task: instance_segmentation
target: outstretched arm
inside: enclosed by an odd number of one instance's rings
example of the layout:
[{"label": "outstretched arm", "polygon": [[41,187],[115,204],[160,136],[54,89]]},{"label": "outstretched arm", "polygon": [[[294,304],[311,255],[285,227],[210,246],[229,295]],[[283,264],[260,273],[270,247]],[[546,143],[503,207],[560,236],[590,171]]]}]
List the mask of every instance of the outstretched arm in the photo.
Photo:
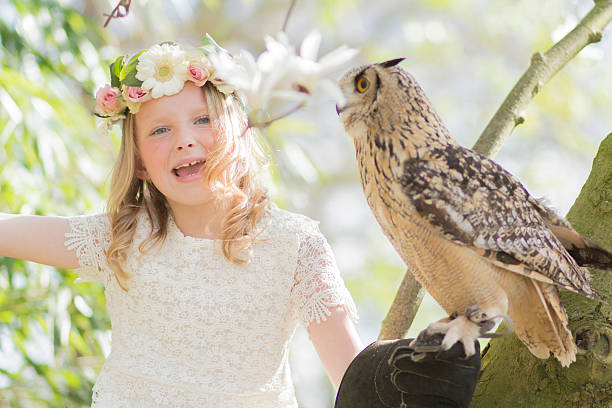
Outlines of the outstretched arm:
[{"label": "outstretched arm", "polygon": [[75,251],[69,250],[64,246],[65,238],[65,233],[69,232],[70,228],[68,219],[62,217],[48,216],[15,215],[0,213],[0,256],[4,256],[32,261],[60,268],[74,269],[79,266]]},{"label": "outstretched arm", "polygon": [[335,389],[337,391],[343,376],[347,368],[355,356],[360,353],[363,348],[362,343],[351,320],[344,307],[337,307],[331,310],[331,315],[325,320],[319,323],[315,322],[311,323],[308,328],[308,332],[311,340],[314,345],[316,350]]}]

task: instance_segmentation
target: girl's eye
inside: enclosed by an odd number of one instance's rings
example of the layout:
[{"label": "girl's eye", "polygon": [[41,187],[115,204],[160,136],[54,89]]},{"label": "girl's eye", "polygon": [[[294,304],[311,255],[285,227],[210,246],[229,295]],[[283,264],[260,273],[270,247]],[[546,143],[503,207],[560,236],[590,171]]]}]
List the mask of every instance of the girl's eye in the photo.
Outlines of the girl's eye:
[{"label": "girl's eye", "polygon": [[210,118],[208,116],[204,116],[196,120],[196,124],[209,124],[210,122]]},{"label": "girl's eye", "polygon": [[154,135],[159,135],[168,131],[168,128],[164,127],[162,127],[154,130],[151,134]]}]

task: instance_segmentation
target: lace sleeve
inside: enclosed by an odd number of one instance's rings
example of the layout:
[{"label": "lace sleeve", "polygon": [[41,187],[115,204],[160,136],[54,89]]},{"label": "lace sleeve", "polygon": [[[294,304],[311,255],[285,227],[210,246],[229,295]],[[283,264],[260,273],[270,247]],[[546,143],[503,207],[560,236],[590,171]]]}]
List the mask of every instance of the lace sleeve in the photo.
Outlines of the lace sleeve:
[{"label": "lace sleeve", "polygon": [[355,304],[339,273],[333,253],[326,239],[319,231],[317,226],[313,224],[312,231],[299,233],[300,239],[294,283],[291,293],[291,298],[294,316],[304,327],[308,327],[314,320],[318,323],[325,320],[331,313],[331,309],[338,306],[343,306],[351,318],[356,322],[357,316]]},{"label": "lace sleeve", "polygon": [[106,250],[110,243],[110,222],[105,214],[90,216],[82,216],[72,217],[68,219],[70,224],[70,231],[65,234],[65,246],[70,250],[75,250],[80,267],[74,270],[80,275],[75,282],[98,282],[106,285],[107,281],[109,268],[106,262]]}]

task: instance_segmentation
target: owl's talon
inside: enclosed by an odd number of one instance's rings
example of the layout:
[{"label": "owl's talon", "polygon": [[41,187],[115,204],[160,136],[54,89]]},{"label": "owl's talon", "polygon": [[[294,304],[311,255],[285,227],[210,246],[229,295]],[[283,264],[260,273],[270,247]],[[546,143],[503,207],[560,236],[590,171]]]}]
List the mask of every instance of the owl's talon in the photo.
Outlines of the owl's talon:
[{"label": "owl's talon", "polygon": [[[487,314],[481,311],[477,305],[473,305],[466,308],[465,316],[471,321],[479,326],[480,328],[479,338],[497,338],[509,335],[513,330],[513,321],[508,315],[500,314],[489,318]],[[500,333],[488,333],[495,327],[497,318],[500,318],[506,321],[506,329]]]},{"label": "owl's talon", "polygon": [[[410,345],[417,354],[413,358],[414,362],[423,357],[420,353],[427,353],[443,351],[450,349],[455,343],[460,342],[463,344],[466,356],[468,357],[475,353],[474,342],[479,338],[494,338],[506,336],[513,331],[513,323],[511,318],[505,314],[501,314],[491,317],[480,309],[477,305],[472,305],[465,310],[465,313],[459,315],[455,313],[448,317],[437,322],[432,323],[424,330],[420,332]],[[493,333],[489,332],[494,328],[498,318],[505,320],[507,326],[504,332],[498,333]]]},{"label": "owl's talon", "polygon": [[[442,350],[442,342],[444,338],[445,334],[441,332],[432,332],[427,329],[420,332],[414,340],[410,343],[410,347],[413,348],[416,353],[420,353],[437,352]],[[413,361],[419,361],[414,359],[413,359]]]},{"label": "owl's talon", "polygon": [[423,330],[411,344],[415,351],[420,353],[445,351],[451,348],[457,342],[462,342],[467,358],[475,353],[475,348],[474,343],[478,337],[491,335],[488,331],[494,327],[495,321],[492,319],[476,305],[472,305],[465,310],[462,314],[453,313],[449,317],[433,323]]},{"label": "owl's talon", "polygon": [[[509,316],[504,314],[494,316],[483,323],[481,329],[479,338],[498,338],[507,336],[513,332],[513,321]],[[506,322],[506,327],[504,331],[499,333],[494,332],[490,333],[488,332],[494,327],[496,318],[500,318]]]}]

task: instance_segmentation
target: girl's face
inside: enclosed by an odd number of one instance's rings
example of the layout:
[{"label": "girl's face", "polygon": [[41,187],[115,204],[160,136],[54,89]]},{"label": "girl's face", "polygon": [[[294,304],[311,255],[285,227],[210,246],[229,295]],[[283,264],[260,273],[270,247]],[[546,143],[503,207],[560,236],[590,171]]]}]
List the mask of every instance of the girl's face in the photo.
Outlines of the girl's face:
[{"label": "girl's face", "polygon": [[213,197],[209,187],[203,180],[203,170],[207,158],[215,146],[215,140],[207,103],[201,88],[188,81],[178,94],[163,97],[142,103],[139,111],[135,116],[135,136],[141,163],[137,166],[136,175],[141,179],[151,181],[166,198],[175,213],[185,207],[201,206],[210,203]]}]

